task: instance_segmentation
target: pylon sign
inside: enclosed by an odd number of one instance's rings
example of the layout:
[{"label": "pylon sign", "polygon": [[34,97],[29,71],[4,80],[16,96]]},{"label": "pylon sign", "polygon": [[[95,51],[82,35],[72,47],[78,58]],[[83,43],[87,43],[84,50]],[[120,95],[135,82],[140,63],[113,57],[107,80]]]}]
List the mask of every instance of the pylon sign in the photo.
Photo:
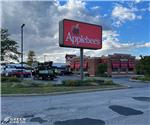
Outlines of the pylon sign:
[{"label": "pylon sign", "polygon": [[72,20],[64,19],[59,23],[59,45],[62,47],[70,47],[75,48],[92,49],[101,49],[102,47],[102,26],[97,25],[93,24],[91,24],[83,22],[76,21]]}]

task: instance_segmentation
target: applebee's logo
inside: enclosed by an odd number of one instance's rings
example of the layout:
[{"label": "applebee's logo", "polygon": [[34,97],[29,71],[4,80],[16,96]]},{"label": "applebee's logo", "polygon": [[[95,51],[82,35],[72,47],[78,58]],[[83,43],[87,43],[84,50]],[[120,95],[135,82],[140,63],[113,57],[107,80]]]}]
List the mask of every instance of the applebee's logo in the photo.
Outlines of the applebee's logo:
[{"label": "applebee's logo", "polygon": [[89,44],[93,44],[100,45],[100,39],[87,38],[89,37],[87,36],[80,35],[80,29],[79,24],[75,24],[77,25],[73,25],[71,28],[71,33],[69,32],[68,31],[67,36],[65,40],[65,41],[70,42],[73,44],[78,44],[76,45],[81,44],[83,43],[84,44],[85,43]]},{"label": "applebee's logo", "polygon": [[78,35],[80,34],[79,29],[79,24],[75,24],[77,25],[73,25],[72,28],[72,33]]}]

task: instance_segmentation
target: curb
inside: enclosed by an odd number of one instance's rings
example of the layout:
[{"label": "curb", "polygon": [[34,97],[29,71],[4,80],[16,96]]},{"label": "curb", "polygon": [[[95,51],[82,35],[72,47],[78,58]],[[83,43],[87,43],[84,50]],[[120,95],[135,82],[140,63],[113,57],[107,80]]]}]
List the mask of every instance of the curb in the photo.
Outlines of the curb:
[{"label": "curb", "polygon": [[129,79],[129,81],[136,82],[140,82],[142,80],[139,80]]},{"label": "curb", "polygon": [[54,92],[50,93],[36,94],[37,93],[31,94],[2,94],[1,97],[21,97],[26,96],[24,97],[29,96],[53,96],[58,95],[71,94],[82,93],[91,92],[102,91],[117,90],[124,89],[133,88],[129,86],[124,86],[122,87],[109,88],[97,89],[90,89],[82,90],[74,91],[60,92]]},{"label": "curb", "polygon": [[150,83],[150,81],[145,81],[139,80],[129,79],[129,81],[135,82],[139,82]]}]

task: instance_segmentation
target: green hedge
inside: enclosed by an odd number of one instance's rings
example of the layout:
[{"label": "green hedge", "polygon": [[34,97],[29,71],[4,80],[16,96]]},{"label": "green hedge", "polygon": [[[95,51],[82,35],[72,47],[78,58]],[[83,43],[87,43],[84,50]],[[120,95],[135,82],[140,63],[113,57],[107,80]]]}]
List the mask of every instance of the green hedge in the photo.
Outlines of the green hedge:
[{"label": "green hedge", "polygon": [[48,87],[52,86],[52,83],[49,82],[47,83],[38,82],[34,81],[28,81],[26,80],[17,82],[15,81],[11,82],[13,81],[9,82],[11,81],[8,82],[8,78],[6,82],[6,79],[3,78],[4,81],[2,83],[3,86],[8,87],[10,87],[14,88],[12,87],[19,88],[30,88],[34,87],[32,88],[37,87],[35,88],[40,87]]},{"label": "green hedge", "polygon": [[90,80],[64,80],[61,85],[57,85],[60,86],[91,86],[106,85],[114,85],[113,81],[111,80],[100,80],[92,79]]},{"label": "green hedge", "polygon": [[21,82],[21,80],[19,78],[15,77],[1,77],[1,82]]},{"label": "green hedge", "polygon": [[13,83],[11,87],[25,88],[32,87],[42,87],[45,86],[40,84],[34,83]]},{"label": "green hedge", "polygon": [[114,84],[112,80],[105,80],[104,83],[106,85],[113,85]]},{"label": "green hedge", "polygon": [[148,76],[141,76],[133,78],[134,79],[145,81],[150,81],[150,77]]},{"label": "green hedge", "polygon": [[66,86],[86,86],[90,85],[89,82],[84,81],[80,80],[65,80],[61,83],[64,83],[61,85]]}]

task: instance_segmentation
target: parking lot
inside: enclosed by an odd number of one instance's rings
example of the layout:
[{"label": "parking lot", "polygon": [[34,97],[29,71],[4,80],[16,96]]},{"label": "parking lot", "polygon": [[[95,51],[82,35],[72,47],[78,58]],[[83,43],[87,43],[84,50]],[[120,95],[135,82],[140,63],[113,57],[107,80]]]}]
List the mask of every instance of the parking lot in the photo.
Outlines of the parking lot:
[{"label": "parking lot", "polygon": [[[94,92],[63,95],[51,96],[35,96],[13,97],[2,97],[2,119],[9,117],[22,117],[26,119],[24,125],[149,125],[150,121],[149,117],[150,111],[149,106],[150,108],[150,85],[147,83],[142,83],[132,82],[128,81],[128,78],[114,78],[114,81],[118,82],[122,84],[124,83],[130,85],[136,84],[136,86],[132,86],[132,88],[119,90],[114,90]],[[62,75],[58,81],[64,79],[71,78],[68,76],[62,77]],[[140,83],[144,86],[139,86]]]}]

